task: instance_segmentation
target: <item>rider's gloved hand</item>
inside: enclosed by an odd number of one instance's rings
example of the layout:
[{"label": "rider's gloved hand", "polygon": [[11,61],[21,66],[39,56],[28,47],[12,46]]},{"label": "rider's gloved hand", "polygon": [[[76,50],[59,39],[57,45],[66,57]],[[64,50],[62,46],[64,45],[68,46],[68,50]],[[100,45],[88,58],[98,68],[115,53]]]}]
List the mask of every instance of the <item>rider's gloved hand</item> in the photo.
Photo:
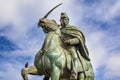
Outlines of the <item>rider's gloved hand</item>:
[{"label": "rider's gloved hand", "polygon": [[67,40],[63,41],[66,43],[64,44],[71,45],[75,45],[79,43],[79,39],[78,38],[75,38]]},{"label": "rider's gloved hand", "polygon": [[67,45],[70,45],[70,40],[66,40],[63,42]]}]

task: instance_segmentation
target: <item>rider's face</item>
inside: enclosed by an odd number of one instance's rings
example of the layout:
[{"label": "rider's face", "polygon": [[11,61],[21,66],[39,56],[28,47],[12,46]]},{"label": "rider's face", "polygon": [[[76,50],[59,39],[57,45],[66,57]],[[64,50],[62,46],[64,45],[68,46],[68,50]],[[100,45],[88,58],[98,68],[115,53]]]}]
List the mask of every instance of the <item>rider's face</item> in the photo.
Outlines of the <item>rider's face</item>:
[{"label": "rider's face", "polygon": [[61,22],[61,26],[64,26],[65,27],[69,22],[68,18],[64,17],[61,17],[60,22]]}]

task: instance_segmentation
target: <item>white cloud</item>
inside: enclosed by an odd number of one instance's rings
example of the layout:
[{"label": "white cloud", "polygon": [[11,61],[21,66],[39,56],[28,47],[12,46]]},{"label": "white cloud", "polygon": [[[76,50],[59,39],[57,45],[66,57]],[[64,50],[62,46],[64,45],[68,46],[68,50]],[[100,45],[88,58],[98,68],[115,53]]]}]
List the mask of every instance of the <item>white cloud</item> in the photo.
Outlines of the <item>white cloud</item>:
[{"label": "white cloud", "polygon": [[105,61],[104,60],[107,54],[106,55],[107,51],[108,50],[106,50],[104,45],[102,41],[102,40],[105,36],[104,37],[105,33],[102,31],[96,31],[98,32],[94,32],[88,35],[87,41],[87,45],[90,53],[90,56],[92,60],[91,59],[94,69],[97,69],[102,66],[105,65]]},{"label": "white cloud", "polygon": [[110,20],[116,18],[114,17],[118,17],[116,16],[120,14],[120,0],[117,0],[116,2],[111,5],[113,6],[109,5],[109,7],[108,12],[107,10],[105,16],[104,14],[104,19],[110,21]]},{"label": "white cloud", "polygon": [[[0,73],[0,77],[1,77],[5,80],[10,80],[8,79],[14,80],[18,80],[19,77],[19,80],[21,80],[22,79],[20,75],[20,71],[15,67],[17,66],[10,63],[5,63],[1,65],[4,66],[5,71],[4,69],[4,71],[0,71],[1,75]],[[20,65],[19,64],[19,66],[20,66]]]},{"label": "white cloud", "polygon": [[106,69],[106,73],[104,73],[104,78],[107,79],[114,79],[116,77],[120,77],[120,71],[119,67],[120,69],[120,64],[119,59],[120,61],[119,57],[120,59],[120,54],[115,54],[117,55],[112,55],[108,56],[110,57],[108,61],[107,59]]},{"label": "white cloud", "polygon": [[[89,19],[89,18],[99,21],[107,22],[106,21],[108,22],[111,21],[120,14],[120,5],[119,7],[120,3],[120,0],[101,0],[103,1],[99,1],[98,4],[96,0],[96,3],[90,4],[92,5],[86,5],[85,3],[85,6],[82,2],[80,5],[77,5],[81,8],[79,9],[78,10],[78,11],[81,10],[82,14],[82,15],[80,16],[85,17]],[[80,6],[81,4],[82,6],[83,7]]]},{"label": "white cloud", "polygon": [[[120,44],[118,43],[120,38],[119,36],[119,32],[117,32],[119,27],[113,28],[113,27],[109,29],[107,30],[109,31],[103,31],[99,30],[95,32],[88,33],[86,36],[87,41],[87,45],[90,53],[91,61],[93,65],[94,71],[95,69],[95,73],[96,75],[100,74],[97,70],[101,68],[104,68],[104,73],[101,74],[105,76],[100,76],[103,77],[103,80],[114,80],[114,78],[116,78],[120,77],[120,71],[119,69],[120,65],[119,61],[120,53],[119,47],[120,49]],[[115,32],[111,32],[111,30],[115,31],[116,29],[116,33]],[[116,28],[117,29],[118,29],[117,31]]]}]

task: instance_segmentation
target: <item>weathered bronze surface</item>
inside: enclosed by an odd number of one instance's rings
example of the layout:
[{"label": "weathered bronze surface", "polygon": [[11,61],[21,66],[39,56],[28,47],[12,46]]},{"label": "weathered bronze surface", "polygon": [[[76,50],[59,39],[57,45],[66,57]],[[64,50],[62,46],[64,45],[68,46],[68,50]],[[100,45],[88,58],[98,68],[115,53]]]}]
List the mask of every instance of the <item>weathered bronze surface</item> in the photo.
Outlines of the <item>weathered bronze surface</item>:
[{"label": "weathered bronze surface", "polygon": [[45,75],[44,79],[42,80],[49,80],[50,77],[51,79],[52,80],[94,80],[94,74],[92,66],[90,62],[90,59],[88,50],[85,43],[85,38],[83,32],[75,27],[76,26],[71,26],[69,23],[69,18],[67,14],[62,12],[61,15],[60,19],[61,25],[61,29],[59,26],[56,22],[55,20],[50,20],[45,17],[45,18],[40,19],[38,23],[38,27],[41,27],[46,34],[46,36],[42,47],[38,52],[35,57],[34,61],[34,65],[29,67],[28,68],[27,63],[24,69],[23,67],[22,71],[22,76],[24,80],[28,80],[28,78],[27,74],[36,75]]}]

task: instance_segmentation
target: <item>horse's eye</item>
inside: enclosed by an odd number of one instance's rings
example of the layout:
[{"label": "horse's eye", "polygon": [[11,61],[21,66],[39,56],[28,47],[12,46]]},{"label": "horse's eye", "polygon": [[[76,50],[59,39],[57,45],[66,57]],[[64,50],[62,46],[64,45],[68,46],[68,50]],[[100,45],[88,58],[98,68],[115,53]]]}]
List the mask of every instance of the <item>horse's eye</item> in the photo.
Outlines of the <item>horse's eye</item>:
[{"label": "horse's eye", "polygon": [[44,22],[40,22],[40,26],[45,26],[45,23]]}]

